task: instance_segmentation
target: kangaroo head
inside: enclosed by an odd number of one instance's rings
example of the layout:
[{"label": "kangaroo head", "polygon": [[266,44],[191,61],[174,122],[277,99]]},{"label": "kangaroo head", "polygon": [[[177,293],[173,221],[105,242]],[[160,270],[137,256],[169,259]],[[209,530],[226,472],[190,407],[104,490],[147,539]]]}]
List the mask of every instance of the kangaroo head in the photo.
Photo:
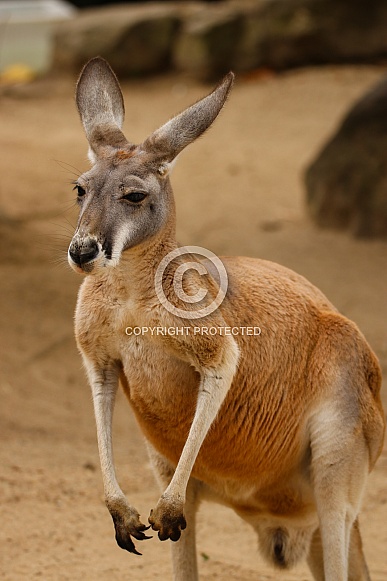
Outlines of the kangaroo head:
[{"label": "kangaroo head", "polygon": [[99,57],[88,62],[81,73],[76,90],[76,102],[89,144],[89,156],[93,167],[77,179],[76,186],[80,213],[76,230],[68,251],[68,261],[75,271],[86,273],[96,272],[100,268],[117,266],[122,255],[154,239],[161,238],[166,231],[173,231],[175,218],[174,201],[168,174],[172,163],[178,154],[209,127],[222,109],[233,82],[234,75],[230,72],[212,93],[178,115],[157,130],[140,145],[131,144],[123,135],[124,106],[122,94],[116,77],[107,62]]}]

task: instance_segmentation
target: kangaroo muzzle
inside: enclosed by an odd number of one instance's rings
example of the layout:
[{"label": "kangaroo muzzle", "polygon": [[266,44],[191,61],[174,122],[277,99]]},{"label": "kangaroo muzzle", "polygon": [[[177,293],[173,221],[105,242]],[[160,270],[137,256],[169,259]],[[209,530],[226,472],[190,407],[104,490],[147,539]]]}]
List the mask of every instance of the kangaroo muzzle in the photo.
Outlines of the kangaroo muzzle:
[{"label": "kangaroo muzzle", "polygon": [[84,238],[74,237],[70,245],[68,252],[70,266],[74,265],[82,270],[89,271],[91,264],[98,256],[100,251],[99,246],[96,240],[90,237]]}]

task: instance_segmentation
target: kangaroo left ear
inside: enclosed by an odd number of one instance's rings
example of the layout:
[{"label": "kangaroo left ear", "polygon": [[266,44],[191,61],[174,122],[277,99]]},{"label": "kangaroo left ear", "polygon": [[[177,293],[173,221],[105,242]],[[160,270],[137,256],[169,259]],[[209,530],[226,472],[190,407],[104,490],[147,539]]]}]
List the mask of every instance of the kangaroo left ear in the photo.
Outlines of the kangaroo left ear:
[{"label": "kangaroo left ear", "polygon": [[130,146],[121,130],[124,118],[124,104],[121,90],[117,78],[108,63],[100,57],[96,57],[88,62],[83,69],[79,78],[76,89],[76,101],[78,109],[91,150],[92,158],[98,157],[100,148],[105,146],[120,147]]},{"label": "kangaroo left ear", "polygon": [[213,122],[219,114],[225,103],[234,81],[234,75],[231,71],[224,78],[214,91],[172,119],[147,138],[140,148],[155,155],[157,159],[168,163],[172,162],[181,151],[188,145],[198,138]]}]

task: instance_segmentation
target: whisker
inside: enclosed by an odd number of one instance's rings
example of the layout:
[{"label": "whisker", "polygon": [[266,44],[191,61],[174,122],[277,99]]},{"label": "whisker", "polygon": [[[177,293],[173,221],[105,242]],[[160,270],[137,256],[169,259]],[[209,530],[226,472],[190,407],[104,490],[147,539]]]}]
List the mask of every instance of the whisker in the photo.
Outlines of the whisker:
[{"label": "whisker", "polygon": [[74,232],[74,228],[69,228],[69,225],[65,224],[58,224],[50,222],[49,224],[54,227],[59,229],[67,233],[72,237]]},{"label": "whisker", "polygon": [[69,265],[67,259],[61,258],[63,259],[51,259],[49,262],[51,266],[55,269],[61,269],[65,268],[68,269],[69,267]]},{"label": "whisker", "polygon": [[71,239],[69,236],[68,236],[64,234],[54,234],[50,235],[41,235],[39,236],[46,239],[49,238],[50,240],[54,240],[59,242],[72,240]]},{"label": "whisker", "polygon": [[[83,173],[82,171],[68,163],[60,160],[55,159],[51,160],[55,162],[64,170],[67,171],[67,172],[77,176],[77,178]],[[76,171],[71,171],[67,168],[71,168],[71,170],[75,170]]]},{"label": "whisker", "polygon": [[63,202],[60,204],[63,208],[63,212],[66,212],[73,208],[77,206],[77,203],[75,199],[73,197],[71,200]]},{"label": "whisker", "polygon": [[67,223],[72,229],[74,232],[76,228],[76,225],[72,224],[66,215],[65,217],[64,217]]},{"label": "whisker", "polygon": [[69,221],[67,217],[64,217],[65,221],[65,223],[61,223],[49,222],[50,225],[58,229],[59,229],[67,234],[69,234],[71,238],[73,237],[76,227]]}]

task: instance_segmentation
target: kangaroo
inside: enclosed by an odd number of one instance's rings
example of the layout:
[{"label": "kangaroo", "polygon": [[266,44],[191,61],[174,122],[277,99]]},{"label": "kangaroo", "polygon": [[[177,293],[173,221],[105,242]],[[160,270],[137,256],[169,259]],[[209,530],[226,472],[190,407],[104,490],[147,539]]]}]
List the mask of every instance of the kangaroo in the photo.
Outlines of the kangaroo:
[{"label": "kangaroo", "polygon": [[[358,517],[367,476],[382,451],[385,423],[380,397],[381,373],[377,358],[355,324],[340,314],[325,296],[303,277],[280,265],[253,258],[223,257],[224,275],[210,257],[180,250],[175,239],[175,207],[169,174],[178,154],[210,126],[223,108],[233,83],[233,73],[228,73],[214,91],[163,125],[138,146],[129,142],[123,134],[124,104],[118,80],[106,61],[97,57],[86,64],[77,83],[76,102],[88,141],[92,168],[76,180],[80,216],[68,253],[69,264],[76,272],[86,275],[80,288],[75,317],[75,334],[92,390],[105,501],[114,523],[118,546],[138,555],[134,542],[150,538],[137,510],[128,503],[116,479],[112,448],[112,419],[115,396],[120,382],[145,438],[162,494],[147,520],[161,541],[171,539],[174,581],[198,581],[195,539],[195,514],[202,499],[228,505],[257,532],[261,553],[274,567],[286,569],[305,558],[316,581],[368,580],[369,575],[362,548]],[[220,301],[216,301],[226,276],[228,285]]]}]

